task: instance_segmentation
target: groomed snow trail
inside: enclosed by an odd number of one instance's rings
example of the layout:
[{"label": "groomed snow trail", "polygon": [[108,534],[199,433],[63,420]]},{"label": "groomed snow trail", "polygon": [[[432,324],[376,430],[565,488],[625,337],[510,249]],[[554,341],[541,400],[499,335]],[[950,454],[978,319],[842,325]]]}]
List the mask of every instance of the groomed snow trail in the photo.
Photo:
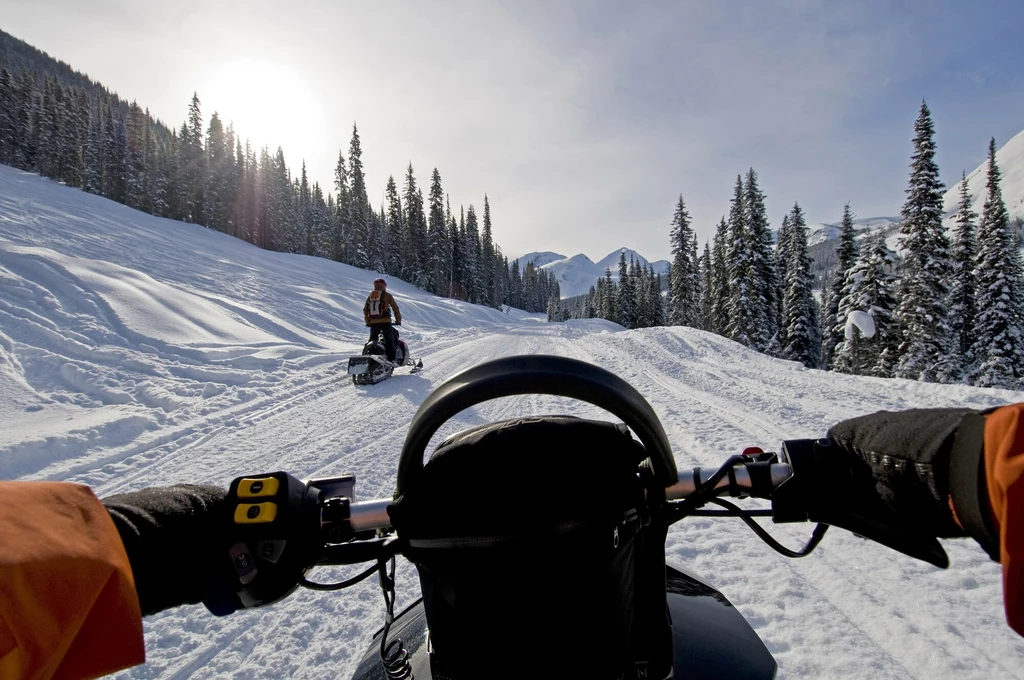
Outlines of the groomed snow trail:
[{"label": "groomed snow trail", "polygon": [[[1024,399],[1021,393],[834,375],[759,355],[720,337],[681,327],[627,331],[603,321],[548,324],[513,310],[509,314],[431,297],[397,280],[391,284],[407,322],[403,334],[426,368],[411,376],[406,368],[379,385],[356,388],[344,373],[345,357],[359,348],[365,335],[358,312],[374,274],[313,258],[261,252],[225,235],[152,217],[0,166],[0,417],[13,425],[0,434],[0,478],[51,479],[87,483],[100,495],[177,482],[226,484],[238,475],[285,469],[302,478],[355,473],[360,499],[391,497],[401,443],[415,410],[436,386],[466,367],[500,356],[543,353],[577,358],[608,369],[631,383],[649,400],[664,424],[680,467],[711,466],[751,444],[774,450],[782,439],[822,435],[835,421],[880,409],[958,405],[985,406]],[[967,541],[945,541],[953,567],[940,571],[834,528],[811,557],[791,561],[773,552],[736,519],[693,518],[675,525],[668,538],[668,558],[700,572],[740,609],[780,662],[779,678],[1024,678],[1024,643],[1003,620],[999,568]],[[147,664],[120,675],[135,678],[348,678],[385,616],[379,588],[370,581],[338,594],[301,591],[276,606],[217,619],[200,606],[180,608],[146,619]],[[562,399],[527,395],[488,402],[458,415],[434,439],[483,422],[542,412],[605,418],[598,408]],[[418,597],[416,572],[404,561],[398,571],[399,609]],[[791,547],[806,541],[811,526],[768,526]],[[324,570],[324,581],[355,572]]]}]

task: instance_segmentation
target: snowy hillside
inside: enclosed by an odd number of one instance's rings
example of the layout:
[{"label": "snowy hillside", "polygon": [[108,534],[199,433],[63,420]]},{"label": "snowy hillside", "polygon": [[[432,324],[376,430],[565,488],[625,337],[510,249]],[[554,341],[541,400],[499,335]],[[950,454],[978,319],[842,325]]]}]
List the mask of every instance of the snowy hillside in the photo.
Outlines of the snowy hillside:
[{"label": "snowy hillside", "polygon": [[[1024,399],[1024,393],[829,374],[757,354],[723,338],[683,327],[626,331],[604,320],[546,324],[538,316],[490,309],[433,297],[397,280],[391,284],[404,316],[403,335],[426,366],[423,373],[398,375],[379,385],[357,389],[343,373],[344,358],[363,342],[362,303],[374,274],[320,259],[266,252],[207,229],[153,217],[0,165],[0,422],[0,478],[68,480],[88,484],[100,495],[181,481],[227,484],[234,476],[284,468],[303,478],[354,472],[362,499],[391,496],[398,453],[412,415],[431,390],[463,368],[497,356],[542,352],[578,358],[612,370],[645,394],[663,422],[680,467],[714,464],[752,444],[774,449],[782,439],[820,435],[837,420],[881,409],[957,405],[984,406]],[[668,535],[667,558],[696,570],[725,594],[754,627],[779,662],[779,678],[1024,678],[1024,641],[1008,629],[1002,616],[1000,568],[968,541],[945,541],[953,567],[942,571],[834,529],[814,555],[797,561],[779,557],[736,520],[700,516],[676,525]],[[340,593],[301,591],[278,605],[217,619],[200,607],[180,607],[145,620],[148,664],[120,675],[135,678],[348,678],[385,615],[378,586],[370,581]],[[566,400],[523,396],[485,403],[457,416],[437,437],[483,422],[526,414],[556,412],[603,418],[601,410]],[[418,597],[416,571],[403,561],[397,572],[397,611]],[[790,546],[803,544],[810,526],[768,527]]]},{"label": "snowy hillside", "polygon": [[[1001,173],[1001,191],[1011,219],[1024,216],[1024,131],[1021,131],[996,151],[996,161]],[[986,195],[987,160],[967,175],[969,190],[973,198],[972,208],[980,216]],[[952,182],[944,196],[945,223],[951,228],[959,202],[959,175],[956,181]]]}]

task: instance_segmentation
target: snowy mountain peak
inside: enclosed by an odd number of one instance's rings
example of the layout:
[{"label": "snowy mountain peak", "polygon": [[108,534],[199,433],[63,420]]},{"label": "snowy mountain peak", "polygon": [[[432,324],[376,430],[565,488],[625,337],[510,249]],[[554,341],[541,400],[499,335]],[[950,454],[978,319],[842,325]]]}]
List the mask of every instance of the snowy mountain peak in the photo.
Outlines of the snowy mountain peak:
[{"label": "snowy mountain peak", "polygon": [[527,264],[531,263],[536,267],[542,267],[547,264],[560,260],[564,260],[566,256],[551,251],[530,252],[517,259],[519,263],[520,270],[524,269]]},{"label": "snowy mountain peak", "polygon": [[628,264],[631,260],[631,258],[644,266],[650,264],[648,260],[632,249],[623,247],[615,250],[597,263],[602,270],[606,267],[610,267],[614,272],[618,266],[621,254],[625,253],[625,259]]}]

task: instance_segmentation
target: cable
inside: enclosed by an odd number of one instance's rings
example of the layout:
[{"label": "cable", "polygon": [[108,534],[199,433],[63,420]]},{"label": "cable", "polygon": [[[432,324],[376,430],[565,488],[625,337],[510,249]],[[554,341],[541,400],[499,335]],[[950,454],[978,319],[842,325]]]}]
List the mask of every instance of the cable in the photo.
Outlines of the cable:
[{"label": "cable", "polygon": [[690,515],[698,508],[713,500],[717,494],[717,487],[719,481],[731,473],[733,466],[745,462],[745,458],[741,455],[733,455],[706,481],[701,484],[700,475],[695,472],[694,476],[695,490],[681,501],[669,503],[666,521],[666,527]]},{"label": "cable", "polygon": [[386,614],[385,623],[381,635],[380,659],[386,675],[389,680],[413,680],[413,674],[408,651],[404,648],[402,640],[397,638],[388,643],[387,636],[394,619],[395,587],[394,575],[396,559],[393,555],[389,561],[390,573],[388,569],[388,562],[382,560],[375,566],[379,574],[381,587],[383,592],[386,605]]},{"label": "cable", "polygon": [[346,588],[356,584],[366,579],[374,574],[380,568],[378,563],[356,576],[345,581],[327,584],[318,583],[307,580],[304,576],[300,577],[299,584],[311,590],[326,591],[334,591]]},{"label": "cable", "polygon": [[729,509],[733,515],[738,517],[745,523],[767,544],[778,552],[790,558],[798,558],[810,554],[820,543],[829,527],[829,525],[818,523],[813,531],[811,537],[802,550],[794,551],[784,546],[775,539],[762,527],[753,520],[750,514],[731,502],[715,498],[709,501]]}]

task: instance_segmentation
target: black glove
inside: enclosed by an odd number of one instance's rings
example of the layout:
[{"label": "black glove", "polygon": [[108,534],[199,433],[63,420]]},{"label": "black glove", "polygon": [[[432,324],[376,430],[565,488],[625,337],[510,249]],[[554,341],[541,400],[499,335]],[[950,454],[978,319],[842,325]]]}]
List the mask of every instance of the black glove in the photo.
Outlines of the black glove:
[{"label": "black glove", "polygon": [[177,485],[108,496],[103,501],[120,535],[131,565],[143,615],[148,615],[173,607],[202,601],[210,588],[225,583],[230,572],[224,570],[223,543],[223,518],[227,511],[226,490],[211,486]]},{"label": "black glove", "polygon": [[283,472],[236,479],[228,490],[210,486],[181,485],[152,488],[102,499],[123,541],[132,568],[143,616],[177,606],[202,602],[215,615],[225,615],[240,609],[274,603],[294,591],[307,568],[315,564],[324,541],[320,538],[319,491]]},{"label": "black glove", "polygon": [[840,422],[829,430],[828,435],[837,449],[850,456],[849,464],[855,467],[866,466],[873,487],[860,483],[861,488],[848,490],[856,494],[875,495],[910,528],[931,537],[952,537],[969,535],[975,538],[990,555],[998,560],[998,539],[992,530],[984,470],[984,416],[981,412],[965,409],[917,409],[899,412],[880,412]]}]

